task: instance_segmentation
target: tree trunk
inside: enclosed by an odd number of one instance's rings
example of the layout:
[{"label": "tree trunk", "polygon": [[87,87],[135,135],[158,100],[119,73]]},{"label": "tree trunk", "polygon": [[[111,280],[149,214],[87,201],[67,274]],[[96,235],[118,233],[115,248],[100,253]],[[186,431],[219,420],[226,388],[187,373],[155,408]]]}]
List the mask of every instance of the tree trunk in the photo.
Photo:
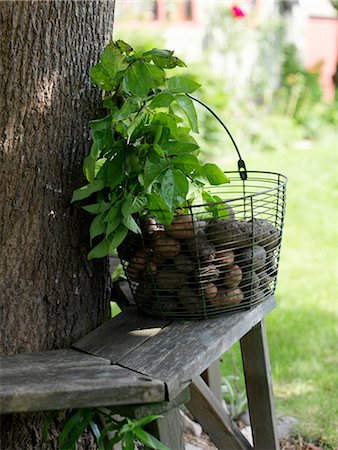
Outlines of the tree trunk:
[{"label": "tree trunk", "polygon": [[[89,67],[96,63],[103,48],[112,37],[114,10],[114,0],[40,1],[2,1],[0,3],[0,140],[1,144],[0,175],[0,285],[2,330],[0,352],[10,354],[67,347],[102,322],[107,315],[110,285],[107,261],[87,262],[86,257],[89,250],[88,219],[79,208],[70,204],[72,190],[85,183],[81,168],[83,159],[90,146],[88,121],[96,115],[101,96],[89,81]],[[4,416],[2,423],[2,449],[40,449],[37,427],[41,422],[40,415]]]}]

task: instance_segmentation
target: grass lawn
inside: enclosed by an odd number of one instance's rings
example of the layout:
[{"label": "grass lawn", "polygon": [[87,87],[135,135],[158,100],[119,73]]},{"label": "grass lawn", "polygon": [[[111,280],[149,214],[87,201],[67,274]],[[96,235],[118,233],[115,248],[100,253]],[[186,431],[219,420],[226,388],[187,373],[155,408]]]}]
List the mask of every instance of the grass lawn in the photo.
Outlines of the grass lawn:
[{"label": "grass lawn", "polygon": [[[294,416],[299,420],[297,431],[305,438],[320,442],[325,448],[338,448],[338,335],[337,331],[338,299],[338,140],[337,133],[333,129],[308,147],[291,143],[287,151],[273,151],[251,154],[249,149],[241,149],[248,169],[276,171],[285,174],[289,179],[287,194],[287,209],[281,256],[277,296],[278,306],[266,319],[276,403],[278,414]],[[235,347],[232,355],[226,354],[223,359],[222,369],[225,376],[233,373],[232,358],[240,365],[239,347]],[[217,156],[217,161],[224,168],[224,158]]]}]

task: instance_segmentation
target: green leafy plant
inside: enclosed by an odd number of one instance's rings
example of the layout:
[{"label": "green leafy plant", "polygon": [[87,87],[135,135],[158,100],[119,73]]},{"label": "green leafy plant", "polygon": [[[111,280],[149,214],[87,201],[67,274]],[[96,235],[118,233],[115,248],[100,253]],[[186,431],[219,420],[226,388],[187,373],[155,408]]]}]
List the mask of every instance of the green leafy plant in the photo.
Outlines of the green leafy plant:
[{"label": "green leafy plant", "polygon": [[87,200],[96,194],[96,200],[82,207],[95,216],[90,227],[90,238],[92,243],[100,236],[100,240],[89,253],[88,259],[103,257],[113,253],[126,237],[129,231],[140,233],[137,217],[146,214],[151,214],[164,224],[170,224],[176,212],[185,208],[198,199],[205,199],[209,202],[221,200],[206,192],[205,185],[226,183],[228,179],[217,165],[210,163],[202,164],[198,158],[199,145],[191,133],[198,133],[198,120],[191,94],[201,86],[195,81],[179,74],[168,78],[167,71],[175,67],[185,67],[185,63],[175,56],[172,51],[157,48],[141,53],[137,52],[128,44],[120,40],[107,45],[98,64],[91,69],[91,79],[104,93],[103,105],[108,111],[107,116],[90,122],[93,142],[90,153],[84,160],[83,168],[88,184],[74,191],[72,201]]},{"label": "green leafy plant", "polygon": [[247,401],[246,392],[240,388],[238,381],[239,381],[239,377],[234,375],[232,376],[222,376],[222,388],[223,396],[229,408],[229,412],[232,418],[237,419],[247,408]]},{"label": "green leafy plant", "polygon": [[[77,450],[77,440],[82,436],[85,431],[90,431],[95,438],[99,450],[112,450],[117,443],[121,442],[122,446],[122,450],[134,450],[136,440],[142,443],[146,449],[165,450],[169,450],[166,446],[148,432],[144,430],[144,427],[162,416],[154,415],[146,416],[140,419],[133,419],[126,417],[117,420],[113,413],[106,409],[94,408],[82,408],[70,410],[66,417],[66,421],[62,430],[58,437],[58,446],[59,450]],[[46,418],[42,434],[43,441],[47,440],[49,428],[59,412],[54,410]]]}]

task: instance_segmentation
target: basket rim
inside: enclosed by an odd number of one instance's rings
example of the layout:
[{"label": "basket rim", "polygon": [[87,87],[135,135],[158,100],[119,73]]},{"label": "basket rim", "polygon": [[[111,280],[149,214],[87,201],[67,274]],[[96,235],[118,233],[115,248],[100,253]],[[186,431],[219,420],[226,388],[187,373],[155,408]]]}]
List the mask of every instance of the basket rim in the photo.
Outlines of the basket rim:
[{"label": "basket rim", "polygon": [[[284,175],[277,172],[265,171],[250,170],[246,172],[249,174],[264,174],[275,175],[282,178],[284,182],[281,182],[273,187],[257,192],[253,194],[242,195],[225,200],[212,203],[216,205],[235,201],[242,199],[248,199],[260,195],[265,194],[274,190],[281,188],[287,184],[288,178]],[[225,174],[236,174],[239,176],[239,180],[245,185],[249,181],[249,178],[245,180],[241,180],[240,176],[238,171],[234,170],[232,171],[224,171]],[[210,203],[202,203],[198,204],[189,205],[186,209],[191,209],[210,205]],[[209,185],[204,187],[208,189],[210,188],[214,188],[218,186],[227,185],[227,183],[223,183],[219,185]]]}]

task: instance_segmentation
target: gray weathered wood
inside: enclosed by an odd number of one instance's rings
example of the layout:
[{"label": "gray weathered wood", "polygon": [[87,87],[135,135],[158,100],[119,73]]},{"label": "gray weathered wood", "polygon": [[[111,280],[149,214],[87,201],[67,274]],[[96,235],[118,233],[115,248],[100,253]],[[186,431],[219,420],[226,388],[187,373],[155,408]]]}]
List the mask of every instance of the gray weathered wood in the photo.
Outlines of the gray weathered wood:
[{"label": "gray weathered wood", "polygon": [[172,450],[184,450],[184,444],[182,424],[179,408],[174,408],[169,411],[163,415],[163,417],[151,423],[147,428],[147,430],[161,441],[165,445]]},{"label": "gray weathered wood", "polygon": [[33,371],[60,369],[70,367],[84,367],[109,365],[111,364],[110,360],[86,354],[82,352],[76,351],[69,349],[62,349],[49,351],[25,353],[9,356],[0,355],[0,377],[6,373],[21,373],[25,371]]},{"label": "gray weathered wood", "polygon": [[278,441],[276,423],[274,401],[272,389],[272,382],[268,347],[265,329],[264,320],[263,320],[240,340],[241,346],[243,365],[245,377],[248,401],[254,444],[255,448],[262,450],[276,450],[280,448]]},{"label": "gray weathered wood", "polygon": [[43,370],[26,370],[21,373],[17,371],[13,373],[6,371],[1,375],[0,398],[0,413],[47,410],[82,407],[117,405],[135,403],[161,402],[165,400],[165,386],[163,382],[148,378],[121,367],[104,365],[96,367],[77,367]]},{"label": "gray weathered wood", "polygon": [[167,325],[170,321],[149,316],[141,313],[134,307],[129,307],[114,318],[106,322],[78,341],[73,346],[73,348],[81,350],[90,354],[107,358],[113,363],[117,363],[122,358],[136,349],[146,341],[155,335],[160,333],[161,329]]},{"label": "gray weathered wood", "polygon": [[201,377],[196,377],[190,386],[191,400],[186,405],[195,418],[210,437],[214,444],[220,449],[227,449],[236,450],[251,449],[252,447],[223,408]]},{"label": "gray weathered wood", "polygon": [[[125,357],[120,358],[116,361],[123,366],[166,382],[168,387],[169,400],[177,395],[182,389],[190,383],[192,378],[200,374],[263,318],[275,305],[275,297],[271,298],[247,311],[242,311],[232,315],[198,321],[172,322],[151,338],[147,340],[135,350],[129,352]],[[104,356],[100,352],[95,355]],[[113,329],[114,336],[117,330]]]},{"label": "gray weathered wood", "polygon": [[175,407],[181,406],[187,403],[190,399],[190,392],[189,388],[185,388],[180,394],[172,400],[159,403],[150,403],[143,405],[139,405],[119,406],[113,409],[115,410],[113,411],[123,416],[128,416],[136,418],[141,418],[148,415],[161,415]]},{"label": "gray weathered wood", "polygon": [[211,391],[220,403],[222,406],[223,402],[222,385],[221,379],[220,362],[218,358],[214,363],[213,363],[203,372],[202,377],[203,379],[207,384]]}]

